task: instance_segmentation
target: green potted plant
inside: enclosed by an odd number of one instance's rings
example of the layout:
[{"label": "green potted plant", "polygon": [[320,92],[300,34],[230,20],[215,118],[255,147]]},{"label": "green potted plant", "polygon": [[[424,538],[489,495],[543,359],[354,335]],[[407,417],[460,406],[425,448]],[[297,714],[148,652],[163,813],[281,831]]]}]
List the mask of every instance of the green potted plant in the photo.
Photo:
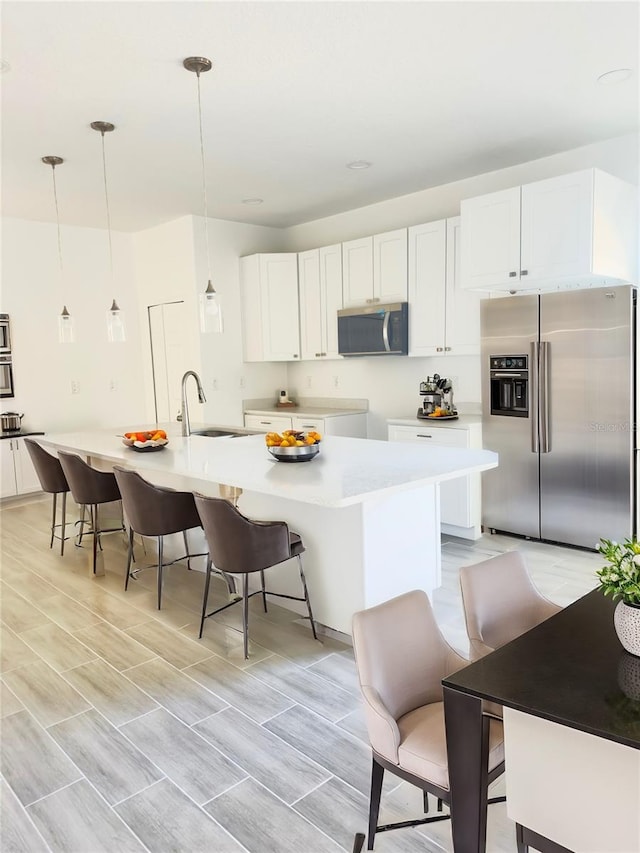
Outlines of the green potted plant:
[{"label": "green potted plant", "polygon": [[599,579],[599,587],[605,595],[611,595],[614,600],[619,600],[614,613],[614,625],[621,644],[630,653],[640,657],[640,543],[633,539],[626,539],[621,543],[602,538],[596,547],[606,561],[606,565],[596,572]]}]

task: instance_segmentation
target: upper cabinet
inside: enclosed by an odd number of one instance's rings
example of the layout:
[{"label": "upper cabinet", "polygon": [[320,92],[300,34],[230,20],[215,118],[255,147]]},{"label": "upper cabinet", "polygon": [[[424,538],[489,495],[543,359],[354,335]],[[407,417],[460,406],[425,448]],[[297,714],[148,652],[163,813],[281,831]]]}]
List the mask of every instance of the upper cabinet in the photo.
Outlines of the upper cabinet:
[{"label": "upper cabinet", "polygon": [[597,169],[590,169],[462,201],[461,206],[462,234],[462,288],[482,290],[524,290],[575,284],[590,285],[635,281],[637,265],[635,236],[636,189],[624,182]]},{"label": "upper cabinet", "polygon": [[352,307],[379,302],[384,303],[407,301],[407,229],[400,229],[390,232],[347,242],[342,244],[343,270],[343,308]]},{"label": "upper cabinet", "polygon": [[298,262],[296,253],[254,254],[240,259],[242,316],[243,320],[243,353],[245,361],[286,361],[300,359],[298,281]]},{"label": "upper cabinet", "polygon": [[317,360],[339,358],[337,332],[337,311],[342,307],[342,251],[340,244],[303,252],[298,255],[301,360]]},{"label": "upper cabinet", "polygon": [[409,283],[409,321],[410,325],[409,356],[466,355],[480,353],[480,294],[462,290],[460,286],[461,218],[457,217],[412,227],[408,229]]}]

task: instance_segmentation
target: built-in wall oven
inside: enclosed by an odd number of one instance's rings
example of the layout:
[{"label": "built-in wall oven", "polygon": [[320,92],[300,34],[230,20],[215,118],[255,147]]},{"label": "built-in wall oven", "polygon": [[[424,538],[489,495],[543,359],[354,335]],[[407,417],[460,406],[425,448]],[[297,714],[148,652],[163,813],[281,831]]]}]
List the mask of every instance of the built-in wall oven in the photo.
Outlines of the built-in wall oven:
[{"label": "built-in wall oven", "polygon": [[0,398],[9,398],[14,396],[14,389],[12,365],[11,356],[0,355]]},{"label": "built-in wall oven", "polygon": [[11,355],[11,339],[10,330],[9,315],[0,313],[0,355]]}]

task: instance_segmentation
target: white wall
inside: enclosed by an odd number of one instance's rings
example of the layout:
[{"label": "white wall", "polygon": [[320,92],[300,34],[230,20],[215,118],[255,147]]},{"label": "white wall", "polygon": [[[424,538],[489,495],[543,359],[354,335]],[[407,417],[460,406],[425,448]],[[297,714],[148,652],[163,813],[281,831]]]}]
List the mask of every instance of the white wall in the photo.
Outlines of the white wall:
[{"label": "white wall", "polygon": [[[462,199],[590,167],[598,167],[634,184],[638,183],[639,155],[639,135],[633,134],[565,152],[549,157],[404,196],[286,229],[286,251],[300,251],[412,225],[458,215]],[[386,438],[386,418],[415,416],[419,401],[418,387],[420,380],[435,372],[454,379],[455,399],[464,411],[479,411],[481,396],[479,355],[452,358],[410,358],[400,357],[360,358],[326,362],[304,362],[289,365],[287,382],[290,392],[310,396],[364,397],[370,400],[369,437]]]},{"label": "white wall", "polygon": [[187,368],[195,370],[201,377],[207,400],[204,406],[198,405],[194,382],[189,381],[190,420],[229,425],[242,425],[242,399],[270,396],[286,381],[286,364],[243,364],[239,284],[239,256],[252,253],[281,251],[284,237],[280,229],[212,219],[208,220],[212,278],[223,308],[224,330],[223,335],[201,335],[199,331],[199,295],[206,287],[208,275],[204,226],[205,218],[188,216],[135,234],[133,238],[145,382],[145,399],[147,420],[154,420],[153,395],[147,312],[147,305],[184,299],[187,319],[185,338]]},{"label": "white wall", "polygon": [[[24,412],[23,427],[53,432],[89,426],[113,425],[124,414],[134,420],[144,415],[139,392],[143,379],[140,357],[140,342],[132,263],[130,235],[113,232],[114,284],[110,281],[107,234],[104,230],[67,226],[61,228],[65,280],[64,289],[59,277],[56,224],[10,219],[2,219],[2,283],[0,311],[10,314],[13,342],[15,397],[1,400],[1,410]],[[114,296],[125,316],[127,339],[124,344],[110,344],[107,340],[106,312]],[[76,343],[64,346],[58,343],[58,318],[65,301],[75,320]],[[71,394],[71,381],[78,382],[79,394]]]}]

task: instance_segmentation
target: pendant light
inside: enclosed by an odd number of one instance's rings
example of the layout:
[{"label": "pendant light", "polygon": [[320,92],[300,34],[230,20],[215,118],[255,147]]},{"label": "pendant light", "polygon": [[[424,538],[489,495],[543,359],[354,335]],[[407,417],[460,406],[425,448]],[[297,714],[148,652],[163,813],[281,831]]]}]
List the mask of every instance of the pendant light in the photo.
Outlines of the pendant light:
[{"label": "pendant light", "polygon": [[[41,158],[42,162],[51,166],[52,170],[54,200],[56,216],[58,253],[61,286],[64,294],[64,274],[59,213],[55,172],[55,167],[62,164],[64,162],[63,158],[53,155],[49,155]],[[65,344],[74,342],[75,337],[73,319],[65,304],[60,315],[58,317],[58,338],[60,343]]]},{"label": "pendant light", "polygon": [[211,70],[213,64],[209,59],[202,57],[188,57],[182,62],[185,69],[196,74],[197,80],[197,92],[200,148],[201,157],[205,239],[208,280],[206,289],[199,295],[200,321],[201,333],[221,333],[223,329],[222,316],[222,311],[218,296],[212,284],[211,263],[208,228],[208,216],[205,157],[203,133],[200,79],[201,74]]},{"label": "pendant light", "polygon": [[[95,121],[89,126],[101,134],[103,171],[108,236],[109,258],[111,284],[113,288],[113,259],[111,225],[108,191],[105,149],[105,133],[113,132],[116,128],[111,122]],[[107,313],[107,333],[109,342],[116,343],[125,342],[126,336],[125,327],[121,311],[114,297]]]}]

